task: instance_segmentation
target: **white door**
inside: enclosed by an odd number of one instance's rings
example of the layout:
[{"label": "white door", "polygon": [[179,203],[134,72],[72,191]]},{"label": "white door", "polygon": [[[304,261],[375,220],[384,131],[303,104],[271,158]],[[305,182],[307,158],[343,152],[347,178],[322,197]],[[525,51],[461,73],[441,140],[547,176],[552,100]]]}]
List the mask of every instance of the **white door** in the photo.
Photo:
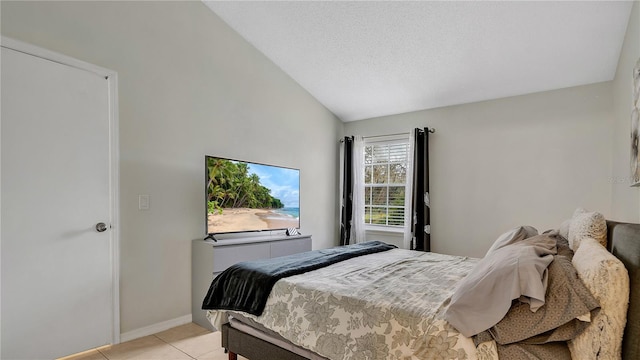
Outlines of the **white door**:
[{"label": "white door", "polygon": [[[48,359],[68,355],[114,342],[114,309],[116,305],[113,259],[116,234],[111,227],[114,221],[111,169],[110,113],[113,99],[109,80],[97,73],[7,48],[4,37],[1,58],[1,315],[1,359]],[[97,223],[105,223],[106,230],[99,232],[96,228]]]}]

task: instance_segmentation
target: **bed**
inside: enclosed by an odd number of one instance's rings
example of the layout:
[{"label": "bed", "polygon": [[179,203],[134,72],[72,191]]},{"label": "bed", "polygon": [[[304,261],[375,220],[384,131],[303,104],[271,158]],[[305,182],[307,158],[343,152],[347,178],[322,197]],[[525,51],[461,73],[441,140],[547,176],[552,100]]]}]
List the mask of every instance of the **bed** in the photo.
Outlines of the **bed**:
[{"label": "bed", "polygon": [[[634,224],[606,221],[606,252],[612,259],[604,257],[598,265],[575,266],[578,275],[600,304],[590,306],[585,319],[578,317],[572,322],[581,325],[580,331],[575,330],[571,341],[559,341],[553,339],[557,332],[544,331],[545,345],[532,345],[527,342],[534,337],[503,346],[498,324],[487,331],[470,337],[464,336],[448,321],[447,312],[455,298],[454,290],[478,265],[479,259],[413,252],[396,249],[357,257],[277,281],[264,305],[265,313],[260,315],[226,309],[210,311],[208,315],[213,324],[222,331],[222,346],[228,351],[229,359],[236,359],[238,354],[252,360],[325,359],[481,359],[516,358],[560,358],[550,354],[556,351],[575,359],[640,359],[640,224]],[[598,251],[597,241],[586,235],[572,259],[598,258],[585,250],[592,248]],[[395,277],[390,279],[391,286],[380,285],[381,298],[366,289],[373,284],[383,284],[390,275],[381,271],[391,269]],[[613,258],[627,277],[623,282],[609,270]],[[509,311],[509,316],[518,303],[520,308],[533,306],[533,297],[522,296]],[[603,287],[614,283],[624,284],[626,293],[617,294]],[[606,282],[599,274],[595,286],[585,280],[604,267]],[[417,285],[429,283],[430,297],[420,297]],[[419,262],[435,264],[429,271],[415,271]],[[606,303],[624,298],[623,304],[610,305]],[[350,277],[354,274],[364,274],[365,281]],[[609,293],[614,299],[601,297],[598,292]],[[353,282],[364,281],[361,286],[350,287]],[[587,224],[587,235],[594,226]],[[438,266],[447,274],[439,275]],[[375,263],[374,271],[366,267]],[[412,300],[403,303],[402,297]],[[573,224],[577,223],[574,213]]]}]

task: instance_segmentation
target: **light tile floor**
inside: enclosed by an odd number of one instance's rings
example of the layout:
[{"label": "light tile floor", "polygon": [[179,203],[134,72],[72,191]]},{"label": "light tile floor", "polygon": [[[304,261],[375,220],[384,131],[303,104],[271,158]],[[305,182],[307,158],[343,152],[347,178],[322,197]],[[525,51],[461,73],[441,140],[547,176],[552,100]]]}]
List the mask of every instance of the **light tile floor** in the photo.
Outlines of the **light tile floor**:
[{"label": "light tile floor", "polygon": [[[228,356],[221,347],[221,333],[210,331],[193,323],[189,323],[152,335],[114,345],[103,347],[67,357],[63,360],[183,360],[227,360]],[[238,355],[238,359],[246,359]]]}]

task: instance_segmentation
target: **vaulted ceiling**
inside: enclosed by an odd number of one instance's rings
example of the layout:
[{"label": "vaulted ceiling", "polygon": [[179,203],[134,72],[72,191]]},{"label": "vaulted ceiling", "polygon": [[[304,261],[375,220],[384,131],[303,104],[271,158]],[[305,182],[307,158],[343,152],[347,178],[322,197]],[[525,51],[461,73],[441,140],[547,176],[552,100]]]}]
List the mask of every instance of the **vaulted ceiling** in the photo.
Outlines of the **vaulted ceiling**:
[{"label": "vaulted ceiling", "polygon": [[207,6],[344,122],[419,110],[538,92],[613,80],[633,2],[601,1],[468,1],[357,1],[353,2],[333,1],[204,1]]}]

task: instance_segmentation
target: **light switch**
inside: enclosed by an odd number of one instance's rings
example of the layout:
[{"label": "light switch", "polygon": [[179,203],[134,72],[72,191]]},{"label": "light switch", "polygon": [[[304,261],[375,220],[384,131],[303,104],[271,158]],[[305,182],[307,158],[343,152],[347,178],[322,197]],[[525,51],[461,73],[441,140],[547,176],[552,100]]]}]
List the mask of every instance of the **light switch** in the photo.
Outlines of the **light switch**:
[{"label": "light switch", "polygon": [[148,195],[139,195],[139,210],[149,210],[150,206],[150,196]]}]

